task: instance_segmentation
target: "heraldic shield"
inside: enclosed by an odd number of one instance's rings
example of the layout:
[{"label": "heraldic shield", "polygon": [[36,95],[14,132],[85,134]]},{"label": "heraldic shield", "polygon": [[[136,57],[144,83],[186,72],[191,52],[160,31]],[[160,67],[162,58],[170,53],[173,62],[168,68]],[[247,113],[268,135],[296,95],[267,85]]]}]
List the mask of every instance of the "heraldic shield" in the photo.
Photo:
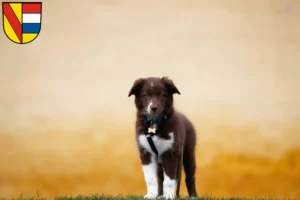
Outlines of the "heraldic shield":
[{"label": "heraldic shield", "polygon": [[26,44],[32,42],[39,35],[41,28],[42,2],[2,2],[3,20],[3,28],[6,35],[11,41],[20,44]]}]

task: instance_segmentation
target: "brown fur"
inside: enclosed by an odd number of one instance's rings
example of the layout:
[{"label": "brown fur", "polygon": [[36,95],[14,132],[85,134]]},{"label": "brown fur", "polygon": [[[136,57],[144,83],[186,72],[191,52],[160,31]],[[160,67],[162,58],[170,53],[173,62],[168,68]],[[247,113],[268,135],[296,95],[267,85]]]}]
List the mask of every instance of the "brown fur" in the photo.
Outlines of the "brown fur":
[{"label": "brown fur", "polygon": [[[182,114],[176,111],[173,106],[173,93],[181,94],[172,81],[166,77],[158,78],[151,77],[149,78],[140,78],[135,81],[130,91],[128,96],[135,95],[135,104],[137,109],[136,130],[136,140],[140,134],[143,134],[144,127],[148,125],[144,122],[147,107],[150,101],[153,102],[151,109],[155,110],[155,114],[159,117],[167,115],[168,119],[159,123],[159,130],[158,135],[162,138],[169,139],[168,133],[173,132],[174,134],[174,143],[172,149],[167,151],[160,155],[162,162],[158,168],[158,174],[159,195],[163,193],[162,182],[163,184],[163,170],[172,179],[177,179],[177,185],[176,196],[179,196],[179,191],[181,178],[182,164],[183,165],[186,176],[185,182],[188,190],[189,196],[197,196],[195,185],[195,170],[196,168],[195,155],[196,135],[195,130],[191,122]],[[144,149],[139,147],[141,163],[144,165],[149,164],[151,160],[151,154]]]}]

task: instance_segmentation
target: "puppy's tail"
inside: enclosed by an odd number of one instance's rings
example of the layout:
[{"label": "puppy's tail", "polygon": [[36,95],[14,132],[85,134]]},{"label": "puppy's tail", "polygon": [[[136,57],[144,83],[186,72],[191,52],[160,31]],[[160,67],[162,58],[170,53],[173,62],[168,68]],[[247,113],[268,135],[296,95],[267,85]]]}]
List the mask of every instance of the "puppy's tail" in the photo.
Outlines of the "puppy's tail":
[{"label": "puppy's tail", "polygon": [[180,155],[178,164],[177,169],[178,169],[177,172],[177,184],[176,193],[176,197],[179,198],[180,190],[181,177],[182,173],[183,159],[183,149],[182,147],[181,153]]}]

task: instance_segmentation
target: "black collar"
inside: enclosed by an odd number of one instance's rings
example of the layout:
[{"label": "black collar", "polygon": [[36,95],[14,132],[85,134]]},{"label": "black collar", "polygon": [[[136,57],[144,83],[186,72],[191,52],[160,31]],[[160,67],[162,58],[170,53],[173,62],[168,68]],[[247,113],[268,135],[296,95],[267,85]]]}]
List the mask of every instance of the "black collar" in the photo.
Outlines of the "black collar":
[{"label": "black collar", "polygon": [[164,120],[167,120],[168,118],[168,116],[167,115],[163,115],[163,117],[155,119],[149,120],[145,115],[144,122],[145,122],[149,124],[157,124]]}]

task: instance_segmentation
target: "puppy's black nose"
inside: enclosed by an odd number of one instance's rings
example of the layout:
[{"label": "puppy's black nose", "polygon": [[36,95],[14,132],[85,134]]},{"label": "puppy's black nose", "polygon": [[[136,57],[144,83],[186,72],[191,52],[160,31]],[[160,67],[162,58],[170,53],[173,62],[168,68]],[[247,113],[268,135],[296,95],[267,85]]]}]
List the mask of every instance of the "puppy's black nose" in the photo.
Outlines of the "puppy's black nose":
[{"label": "puppy's black nose", "polygon": [[153,106],[152,108],[151,106],[151,111],[154,112],[158,111],[157,110],[157,107]]}]

